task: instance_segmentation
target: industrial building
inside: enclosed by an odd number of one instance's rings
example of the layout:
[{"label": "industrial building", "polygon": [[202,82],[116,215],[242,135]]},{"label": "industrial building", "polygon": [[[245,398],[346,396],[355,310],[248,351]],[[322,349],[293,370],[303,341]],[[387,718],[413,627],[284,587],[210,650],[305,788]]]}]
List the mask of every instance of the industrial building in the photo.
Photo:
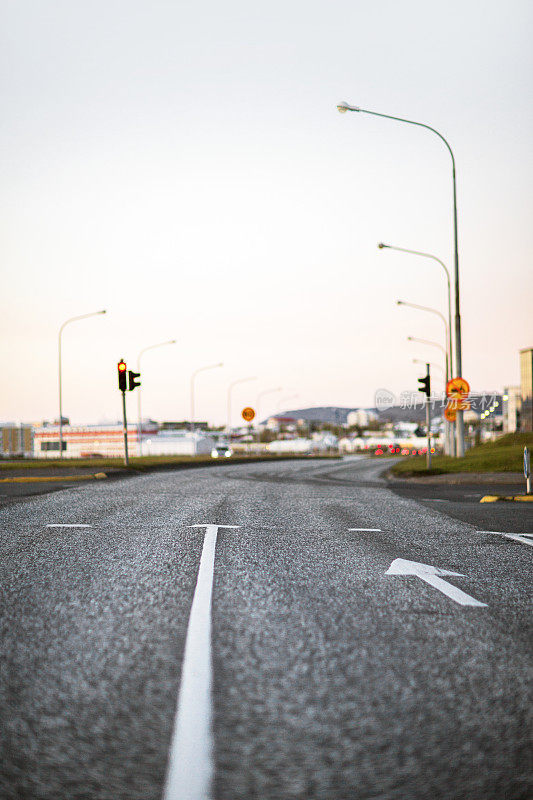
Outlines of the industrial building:
[{"label": "industrial building", "polygon": [[[139,433],[141,438],[142,455],[190,455],[209,454],[214,446],[214,439],[201,432],[193,432],[182,430],[174,431],[170,430],[160,431],[157,423],[142,423],[140,430],[136,424],[129,424],[127,433],[129,456],[140,456]],[[119,458],[124,455],[124,438],[123,427],[120,423],[99,425],[73,426],[67,425],[62,428],[63,458],[90,458],[94,457]],[[40,458],[57,458],[59,454],[59,425],[46,425],[34,429],[34,456]]]}]

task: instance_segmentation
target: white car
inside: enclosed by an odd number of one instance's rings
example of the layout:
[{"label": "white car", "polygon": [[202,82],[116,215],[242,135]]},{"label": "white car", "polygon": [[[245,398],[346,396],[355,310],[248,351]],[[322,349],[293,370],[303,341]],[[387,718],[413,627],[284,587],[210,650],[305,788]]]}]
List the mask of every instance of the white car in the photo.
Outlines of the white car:
[{"label": "white car", "polygon": [[233,452],[228,444],[218,444],[212,449],[211,454],[212,458],[230,458],[233,454]]}]

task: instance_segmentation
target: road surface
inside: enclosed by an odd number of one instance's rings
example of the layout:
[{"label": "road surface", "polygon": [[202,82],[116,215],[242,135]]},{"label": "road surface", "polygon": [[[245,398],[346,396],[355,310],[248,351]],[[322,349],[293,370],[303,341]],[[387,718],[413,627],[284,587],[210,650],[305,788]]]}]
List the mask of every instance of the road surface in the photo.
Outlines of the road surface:
[{"label": "road surface", "polygon": [[0,797],[37,800],[296,800],[529,800],[533,795],[530,704],[531,624],[530,605],[533,516],[531,506],[510,506],[495,518],[473,498],[438,499],[436,488],[406,492],[380,479],[383,462],[355,457],[336,462],[308,461],[228,465],[72,486],[65,490],[4,505],[0,510],[2,652]]}]

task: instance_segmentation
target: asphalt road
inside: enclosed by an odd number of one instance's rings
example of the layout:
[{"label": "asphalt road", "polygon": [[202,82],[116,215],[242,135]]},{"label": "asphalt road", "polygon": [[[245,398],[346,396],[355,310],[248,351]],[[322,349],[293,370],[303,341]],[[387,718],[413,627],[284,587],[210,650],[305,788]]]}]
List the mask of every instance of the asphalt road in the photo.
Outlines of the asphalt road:
[{"label": "asphalt road", "polygon": [[[196,524],[236,525],[240,528],[219,530],[214,558],[211,645],[212,800],[457,800],[532,800],[531,709],[531,646],[530,569],[533,549],[527,542],[500,535],[533,532],[533,508],[511,505],[493,526],[496,504],[479,516],[479,502],[445,498],[446,488],[423,489],[424,496],[409,495],[378,478],[384,463],[355,458],[339,462],[288,462],[203,468],[85,484],[1,507],[1,735],[0,797],[45,800],[149,800],[162,797],[176,723],[176,703],[192,657],[202,658],[202,644],[184,654],[188,625],[193,623],[200,558],[204,567],[206,531]],[[193,746],[190,775],[200,770],[201,748]],[[390,574],[412,569],[405,561],[423,564],[422,575]],[[430,566],[461,575],[432,574]]]}]

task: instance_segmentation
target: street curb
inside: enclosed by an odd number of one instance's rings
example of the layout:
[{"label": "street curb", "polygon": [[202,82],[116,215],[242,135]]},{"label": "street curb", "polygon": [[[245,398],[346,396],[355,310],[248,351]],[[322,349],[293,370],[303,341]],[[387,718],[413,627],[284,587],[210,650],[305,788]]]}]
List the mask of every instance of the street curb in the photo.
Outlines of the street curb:
[{"label": "street curb", "polygon": [[482,486],[488,484],[494,483],[501,484],[523,484],[523,478],[521,473],[517,472],[488,472],[484,473],[478,472],[473,473],[467,472],[441,473],[434,475],[426,475],[422,474],[414,475],[397,475],[389,471],[384,477],[391,483],[399,483],[411,485],[459,486],[463,484],[476,485]]},{"label": "street curb", "polygon": [[87,475],[69,475],[59,476],[55,475],[47,476],[29,476],[9,478],[4,478],[0,479],[0,483],[23,483],[46,482],[80,481],[86,480],[103,479],[108,477],[106,473],[101,472]]},{"label": "street curb", "polygon": [[528,495],[507,496],[493,495],[487,495],[481,498],[479,502],[481,503],[500,502],[533,502],[533,494]]}]

